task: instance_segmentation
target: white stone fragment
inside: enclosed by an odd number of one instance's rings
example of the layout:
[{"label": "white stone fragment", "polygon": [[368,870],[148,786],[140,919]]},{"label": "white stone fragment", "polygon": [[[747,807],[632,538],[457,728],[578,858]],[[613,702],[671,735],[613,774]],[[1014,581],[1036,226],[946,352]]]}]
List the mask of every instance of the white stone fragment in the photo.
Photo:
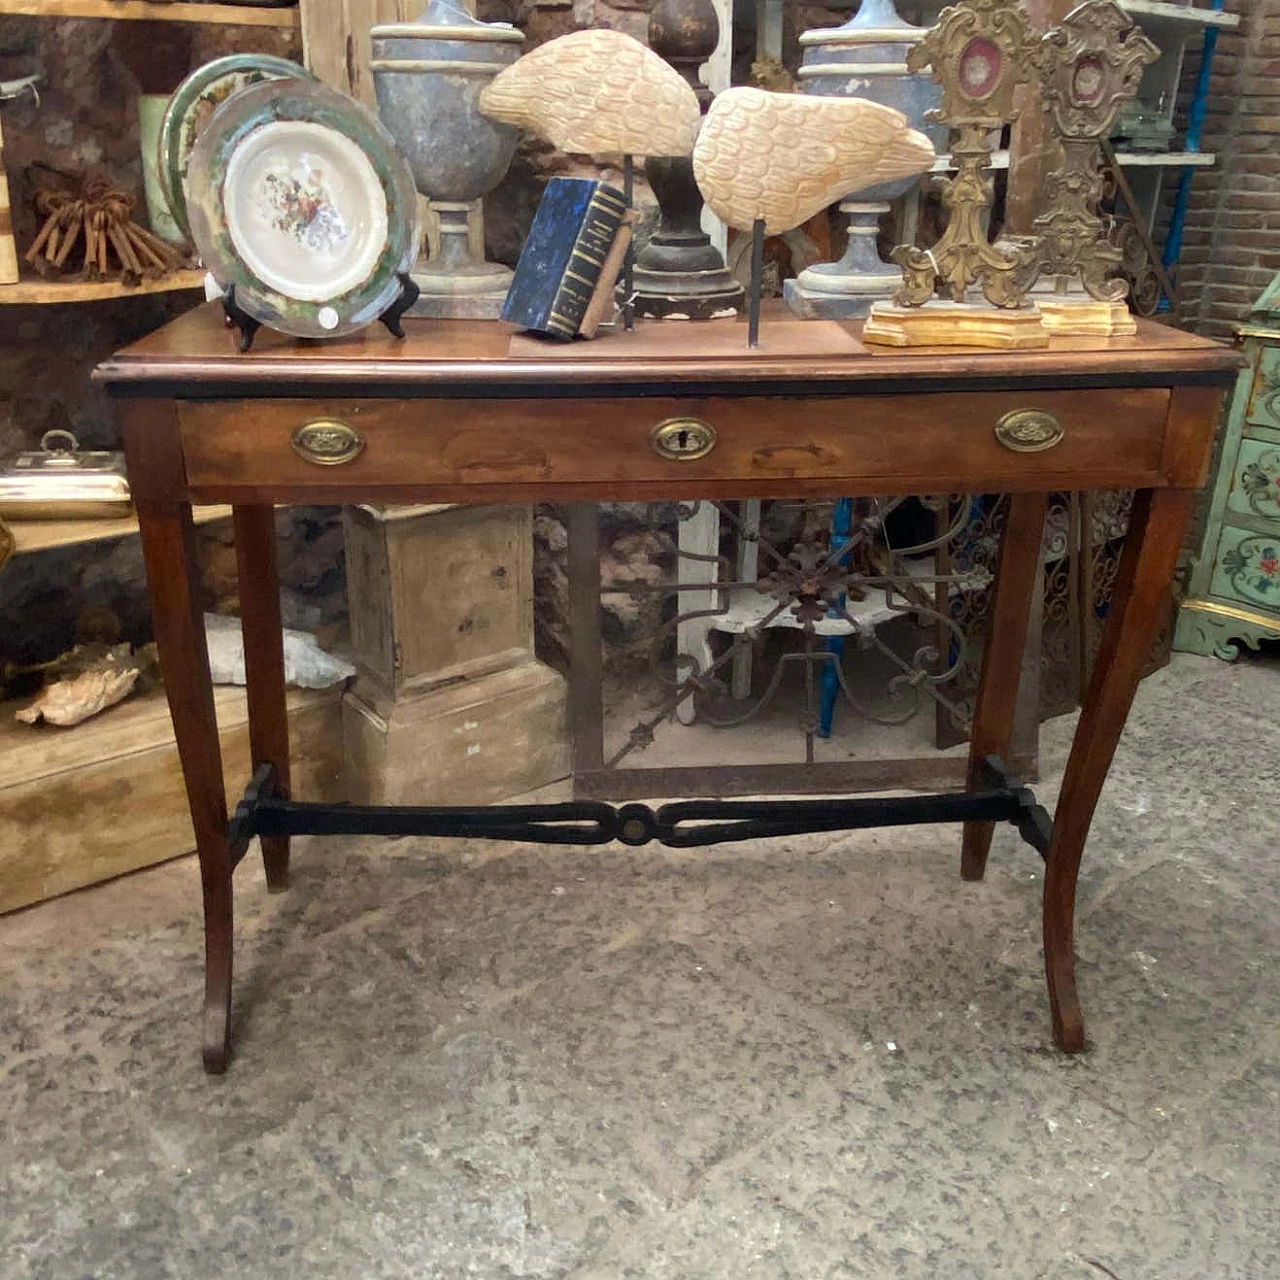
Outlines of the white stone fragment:
[{"label": "white stone fragment", "polygon": [[[331,686],[355,675],[355,668],[349,662],[323,651],[312,633],[284,629],[284,662],[286,684],[304,688],[322,688]],[[240,622],[237,618],[211,614],[205,614],[205,623],[212,683],[244,686],[246,682],[244,645]]]}]

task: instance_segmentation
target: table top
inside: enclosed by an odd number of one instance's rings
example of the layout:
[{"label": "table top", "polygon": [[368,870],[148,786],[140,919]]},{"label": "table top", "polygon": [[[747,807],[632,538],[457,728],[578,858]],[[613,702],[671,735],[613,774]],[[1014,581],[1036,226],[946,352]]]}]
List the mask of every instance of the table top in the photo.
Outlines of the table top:
[{"label": "table top", "polygon": [[115,395],[137,397],[291,397],[315,395],[580,398],[594,394],[862,394],[1011,388],[1042,389],[1111,386],[1227,385],[1242,363],[1239,354],[1222,344],[1147,320],[1139,320],[1136,336],[1110,338],[1056,337],[1038,351],[1002,351],[955,347],[885,348],[861,343],[861,323],[797,320],[780,303],[765,306],[759,347],[747,348],[745,321],[678,322],[638,321],[634,333],[615,332],[588,342],[543,342],[495,322],[405,320],[406,337],[398,340],[377,325],[344,339],[307,342],[262,329],[249,353],[240,353],[216,303],[197,308],[109,358],[94,374]]}]

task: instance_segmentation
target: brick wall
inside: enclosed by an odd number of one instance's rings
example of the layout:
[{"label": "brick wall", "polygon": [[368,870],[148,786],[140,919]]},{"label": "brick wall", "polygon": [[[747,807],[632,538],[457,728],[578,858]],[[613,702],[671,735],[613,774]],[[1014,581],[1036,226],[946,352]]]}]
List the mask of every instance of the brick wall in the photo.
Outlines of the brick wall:
[{"label": "brick wall", "polygon": [[[1212,337],[1225,338],[1280,268],[1280,0],[1227,0],[1226,10],[1242,14],[1241,27],[1219,34],[1201,149],[1218,153],[1218,167],[1195,174],[1189,203],[1180,274],[1183,296],[1181,317],[1186,326]],[[1186,60],[1192,76],[1200,58],[1193,45]]]}]

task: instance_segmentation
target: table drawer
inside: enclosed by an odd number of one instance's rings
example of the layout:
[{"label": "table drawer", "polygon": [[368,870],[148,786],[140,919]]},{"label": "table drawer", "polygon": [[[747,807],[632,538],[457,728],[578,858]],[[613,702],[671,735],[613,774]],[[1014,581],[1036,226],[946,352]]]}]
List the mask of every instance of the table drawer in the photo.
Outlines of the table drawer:
[{"label": "table drawer", "polygon": [[1274,534],[1262,534],[1224,524],[1219,538],[1210,590],[1210,594],[1273,610],[1280,606],[1280,537]]},{"label": "table drawer", "polygon": [[1266,441],[1247,438],[1241,441],[1235,464],[1227,504],[1228,512],[1237,516],[1263,520],[1275,525],[1280,533],[1280,445]]},{"label": "table drawer", "polygon": [[[672,483],[687,480],[690,496],[762,496],[874,491],[889,480],[897,491],[1140,486],[1158,481],[1171,392],[1154,389],[789,398],[615,398],[514,400],[303,400],[184,402],[178,406],[188,483],[194,495],[249,499],[258,488],[279,500],[338,500],[358,489],[393,499],[486,501],[539,498],[672,496]],[[674,456],[660,454],[653,433],[665,422]]]},{"label": "table drawer", "polygon": [[1280,428],[1280,347],[1271,346],[1261,349],[1246,408],[1245,420],[1254,425]]}]

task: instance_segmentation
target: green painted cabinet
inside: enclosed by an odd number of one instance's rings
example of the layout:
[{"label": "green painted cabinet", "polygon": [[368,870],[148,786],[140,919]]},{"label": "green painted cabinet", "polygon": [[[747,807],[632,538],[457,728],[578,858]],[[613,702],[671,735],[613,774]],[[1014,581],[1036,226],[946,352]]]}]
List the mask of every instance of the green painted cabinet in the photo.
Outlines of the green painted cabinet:
[{"label": "green painted cabinet", "polygon": [[1280,273],[1257,301],[1239,332],[1247,362],[1232,393],[1207,523],[1185,600],[1179,611],[1173,648],[1229,659],[1237,658],[1241,642],[1257,649],[1260,639],[1280,639]]}]

